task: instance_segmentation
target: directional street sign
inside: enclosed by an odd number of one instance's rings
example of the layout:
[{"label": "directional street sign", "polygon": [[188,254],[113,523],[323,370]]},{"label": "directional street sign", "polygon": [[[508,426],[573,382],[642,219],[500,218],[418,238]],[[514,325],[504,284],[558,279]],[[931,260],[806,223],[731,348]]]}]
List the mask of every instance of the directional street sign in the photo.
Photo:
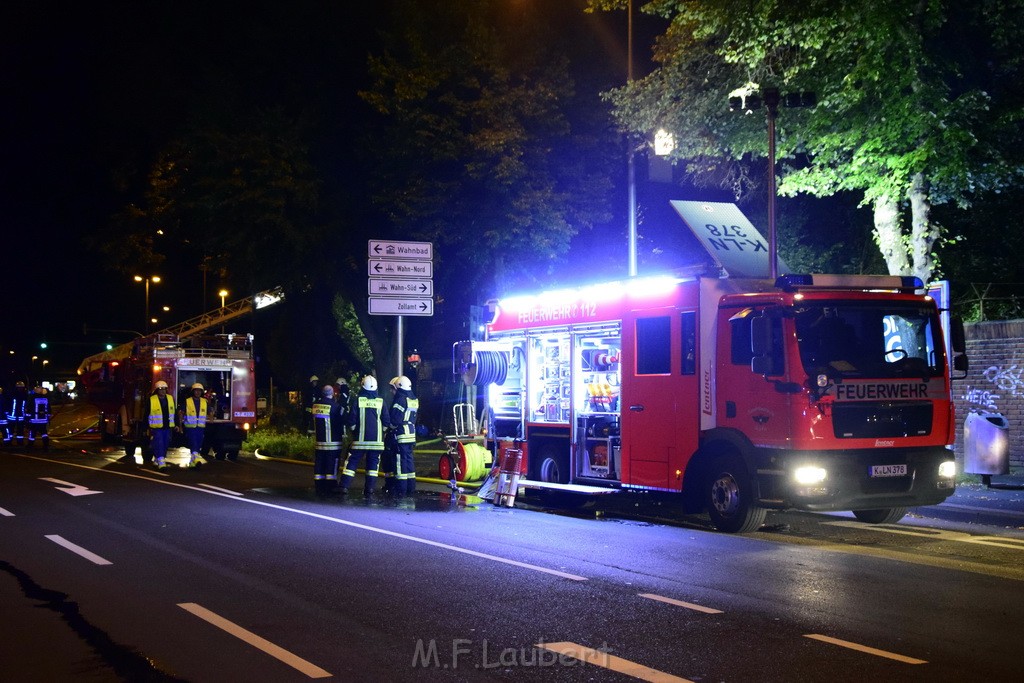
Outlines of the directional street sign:
[{"label": "directional street sign", "polygon": [[368,312],[372,315],[390,315],[399,316],[399,331],[402,316],[433,316],[433,283],[432,242],[368,240]]},{"label": "directional street sign", "polygon": [[404,259],[432,261],[432,243],[424,242],[369,240],[368,251],[368,256],[372,258]]},{"label": "directional street sign", "polygon": [[371,277],[368,282],[368,294],[375,296],[414,296],[429,297],[433,295],[433,281],[428,279],[388,279]]},{"label": "directional street sign", "polygon": [[432,278],[432,262],[428,261],[396,260],[369,258],[368,263],[368,270],[371,277],[376,276],[392,278]]},{"label": "directional street sign", "polygon": [[370,315],[426,316],[433,316],[433,298],[391,297],[384,298],[370,297],[368,311]]}]

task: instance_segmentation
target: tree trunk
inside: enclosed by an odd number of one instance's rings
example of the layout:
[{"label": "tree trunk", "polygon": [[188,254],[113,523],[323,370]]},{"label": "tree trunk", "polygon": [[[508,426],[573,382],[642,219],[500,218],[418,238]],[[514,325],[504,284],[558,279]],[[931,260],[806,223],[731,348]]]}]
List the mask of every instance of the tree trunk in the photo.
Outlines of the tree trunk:
[{"label": "tree trunk", "polygon": [[929,183],[921,173],[917,173],[913,177],[909,195],[912,214],[911,219],[911,241],[910,245],[913,261],[913,269],[912,274],[921,278],[924,283],[928,283],[933,276],[936,265],[933,249],[940,236],[940,227],[930,219],[930,210]]},{"label": "tree trunk", "polygon": [[891,275],[906,275],[910,268],[909,255],[902,230],[898,202],[890,197],[880,197],[874,201],[873,209],[874,231],[874,236]]}]

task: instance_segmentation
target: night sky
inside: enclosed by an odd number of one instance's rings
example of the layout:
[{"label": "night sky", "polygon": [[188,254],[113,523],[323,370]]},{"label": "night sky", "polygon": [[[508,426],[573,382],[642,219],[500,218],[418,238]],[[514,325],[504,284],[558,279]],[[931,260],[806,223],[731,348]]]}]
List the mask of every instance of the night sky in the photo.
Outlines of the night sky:
[{"label": "night sky", "polygon": [[[126,342],[131,335],[100,330],[138,330],[144,326],[144,291],[129,275],[112,271],[84,246],[83,238],[107,224],[138,188],[160,147],[177,133],[200,102],[208,106],[222,96],[254,107],[281,106],[298,113],[308,106],[322,122],[318,151],[328,174],[363,164],[345,158],[360,105],[355,93],[364,83],[367,56],[387,15],[388,2],[360,3],[298,0],[290,2],[150,1],[83,3],[16,0],[6,5],[0,25],[0,72],[6,97],[1,111],[0,219],[3,223],[4,265],[1,269],[5,322],[0,328],[0,362],[11,361],[10,351],[23,360],[4,372],[24,374],[30,355],[52,358],[52,367],[73,369],[86,355],[102,350],[104,341]],[[606,82],[620,82],[625,72],[625,15],[582,15],[585,0],[535,4],[582,34],[612,67]],[[166,282],[151,288],[150,311],[169,303],[173,311],[156,328],[177,323],[217,306],[216,289],[232,284],[209,281],[204,292],[199,267],[162,275]],[[655,29],[638,36],[636,54],[641,67]],[[582,39],[566,34],[567,45]],[[37,347],[42,340],[50,345],[46,352]]]},{"label": "night sky", "polygon": [[[225,95],[255,106],[312,104],[344,130],[375,30],[374,23],[386,3],[294,2],[34,2],[7,4],[0,28],[1,71],[6,98],[1,114],[3,164],[0,179],[0,219],[4,224],[4,266],[0,271],[4,294],[5,323],[0,328],[0,354],[50,355],[55,365],[74,365],[108,339],[125,342],[125,334],[83,333],[83,328],[140,330],[144,323],[144,288],[126,275],[111,271],[83,246],[82,237],[105,225],[126,200],[126,180],[143,178],[156,150],[179,129],[196,103]],[[151,289],[151,311],[166,303],[173,305],[166,324],[174,324],[203,312],[202,273],[164,273],[165,284]],[[218,281],[207,284],[208,309],[216,306]],[[46,339],[51,349],[40,354],[37,344]]]}]

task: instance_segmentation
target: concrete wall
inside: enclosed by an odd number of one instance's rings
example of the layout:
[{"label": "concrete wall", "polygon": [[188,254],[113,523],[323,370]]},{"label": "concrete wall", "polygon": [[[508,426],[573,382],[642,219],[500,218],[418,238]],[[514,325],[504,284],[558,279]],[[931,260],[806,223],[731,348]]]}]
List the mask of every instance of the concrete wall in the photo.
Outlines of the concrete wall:
[{"label": "concrete wall", "polygon": [[995,412],[1002,414],[1009,421],[1010,467],[1024,467],[1024,320],[1007,321],[973,323],[966,326],[967,347],[970,369],[967,378],[952,381],[957,415],[957,432],[956,451],[958,462],[963,463],[963,421],[971,410]]}]

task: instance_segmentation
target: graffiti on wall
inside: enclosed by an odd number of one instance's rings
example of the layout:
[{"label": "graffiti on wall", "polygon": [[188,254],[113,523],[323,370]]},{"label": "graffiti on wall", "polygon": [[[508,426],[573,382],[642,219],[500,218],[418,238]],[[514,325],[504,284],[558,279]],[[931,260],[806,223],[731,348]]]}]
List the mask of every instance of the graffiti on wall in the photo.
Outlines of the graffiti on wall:
[{"label": "graffiti on wall", "polygon": [[994,390],[989,388],[978,388],[968,385],[962,397],[964,401],[980,406],[992,411],[999,411],[998,401],[1005,393],[1014,396],[1024,395],[1024,368],[1015,363],[1007,368],[993,365],[988,368],[982,373],[984,378],[994,386]]}]

